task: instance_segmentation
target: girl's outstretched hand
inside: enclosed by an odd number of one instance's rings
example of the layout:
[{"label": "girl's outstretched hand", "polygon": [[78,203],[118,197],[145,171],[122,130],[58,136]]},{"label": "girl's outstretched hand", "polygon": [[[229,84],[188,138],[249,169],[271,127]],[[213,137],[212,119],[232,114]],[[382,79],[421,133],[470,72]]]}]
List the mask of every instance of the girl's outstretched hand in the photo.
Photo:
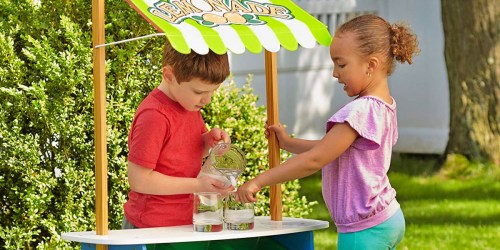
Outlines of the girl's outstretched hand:
[{"label": "girl's outstretched hand", "polygon": [[238,187],[237,191],[235,194],[236,200],[245,203],[255,202],[258,200],[254,197],[256,193],[261,190],[261,188],[254,180],[250,180],[242,185],[242,186]]}]

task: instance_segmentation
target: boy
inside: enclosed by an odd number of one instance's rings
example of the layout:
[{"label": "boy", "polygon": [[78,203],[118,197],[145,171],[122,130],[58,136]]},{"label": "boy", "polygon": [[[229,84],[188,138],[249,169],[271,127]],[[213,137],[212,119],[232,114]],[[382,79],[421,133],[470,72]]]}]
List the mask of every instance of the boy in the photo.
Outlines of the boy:
[{"label": "boy", "polygon": [[162,72],[162,80],[159,86],[155,89],[142,101],[135,115],[128,138],[129,153],[128,158],[128,179],[131,190],[124,206],[125,215],[122,229],[183,225],[192,223],[193,193],[198,192],[219,192],[225,196],[233,187],[224,188],[224,183],[209,177],[196,178],[201,168],[203,157],[207,156],[210,148],[220,141],[231,142],[227,132],[217,128],[207,131],[201,114],[200,109],[210,102],[213,93],[229,75],[229,66],[227,54],[217,55],[211,51],[206,55],[200,55],[193,52],[189,54],[182,54],[178,52],[167,42],[163,51]]}]

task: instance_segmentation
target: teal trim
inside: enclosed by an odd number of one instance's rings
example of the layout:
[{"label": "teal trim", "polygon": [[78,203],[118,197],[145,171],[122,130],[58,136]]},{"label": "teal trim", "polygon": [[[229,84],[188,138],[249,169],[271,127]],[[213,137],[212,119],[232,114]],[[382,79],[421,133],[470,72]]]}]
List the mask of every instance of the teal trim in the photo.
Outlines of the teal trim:
[{"label": "teal trim", "polygon": [[[314,242],[313,231],[306,231],[304,232],[270,236],[233,239],[207,241],[187,242],[155,244],[125,245],[109,245],[108,250],[194,250],[192,249],[201,250],[284,250],[288,249],[299,250],[314,250]],[[96,250],[96,245],[95,244],[81,243],[81,250]]]},{"label": "teal trim", "polygon": [[293,249],[302,250],[299,248],[287,248],[272,237],[255,237],[251,238],[232,239],[224,240],[205,241],[195,242],[179,243],[161,244],[147,245],[147,250],[200,250],[198,249],[205,250],[280,250]]},{"label": "teal trim", "polygon": [[281,244],[287,249],[313,250],[314,248],[314,239],[313,232],[311,231],[306,231],[308,232],[303,232],[297,233],[287,234],[271,236],[275,241]]},{"label": "teal trim", "polygon": [[210,249],[211,241],[199,241],[197,242],[186,242],[174,243],[166,244],[168,243],[162,244],[148,244],[147,246],[147,250],[199,250],[208,250]]},{"label": "teal trim", "polygon": [[[147,245],[143,244],[138,244],[140,245],[108,245],[108,250],[147,250]],[[96,246],[95,244],[85,243],[81,243],[81,250],[96,250]]]}]

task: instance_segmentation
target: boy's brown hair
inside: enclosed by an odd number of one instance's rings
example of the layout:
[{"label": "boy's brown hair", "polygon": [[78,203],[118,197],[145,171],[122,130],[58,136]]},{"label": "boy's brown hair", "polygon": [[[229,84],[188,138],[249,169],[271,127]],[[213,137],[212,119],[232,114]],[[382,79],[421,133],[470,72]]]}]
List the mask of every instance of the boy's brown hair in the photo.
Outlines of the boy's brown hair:
[{"label": "boy's brown hair", "polygon": [[163,52],[162,67],[168,66],[172,67],[175,76],[177,81],[180,82],[190,81],[194,78],[198,78],[204,81],[216,84],[222,83],[228,76],[230,74],[228,57],[227,53],[219,55],[210,50],[208,54],[202,55],[192,52],[188,54],[183,54],[175,50],[167,40]]}]

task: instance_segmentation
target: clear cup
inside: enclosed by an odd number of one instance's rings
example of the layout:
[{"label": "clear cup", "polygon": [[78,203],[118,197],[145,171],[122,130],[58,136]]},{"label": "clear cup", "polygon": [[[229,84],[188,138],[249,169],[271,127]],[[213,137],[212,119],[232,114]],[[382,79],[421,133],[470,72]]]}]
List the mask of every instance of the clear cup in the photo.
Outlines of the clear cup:
[{"label": "clear cup", "polygon": [[199,232],[219,232],[223,230],[223,205],[222,198],[220,194],[216,192],[203,192],[199,193],[194,193],[193,218],[193,227],[194,231]]},{"label": "clear cup", "polygon": [[225,198],[224,207],[224,220],[225,228],[231,230],[249,230],[254,228],[254,203],[242,203],[235,200],[234,193],[232,193],[227,197]]}]

